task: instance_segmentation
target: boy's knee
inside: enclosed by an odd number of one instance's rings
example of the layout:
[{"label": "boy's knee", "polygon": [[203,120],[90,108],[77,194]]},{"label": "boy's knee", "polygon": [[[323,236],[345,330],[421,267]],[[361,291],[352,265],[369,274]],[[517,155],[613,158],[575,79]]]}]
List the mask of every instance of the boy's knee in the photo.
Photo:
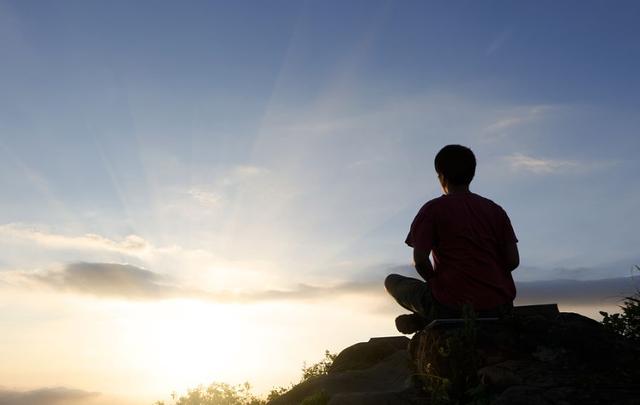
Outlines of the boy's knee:
[{"label": "boy's knee", "polygon": [[393,288],[402,278],[402,276],[397,274],[389,274],[385,279],[384,284],[387,291],[390,292]]}]

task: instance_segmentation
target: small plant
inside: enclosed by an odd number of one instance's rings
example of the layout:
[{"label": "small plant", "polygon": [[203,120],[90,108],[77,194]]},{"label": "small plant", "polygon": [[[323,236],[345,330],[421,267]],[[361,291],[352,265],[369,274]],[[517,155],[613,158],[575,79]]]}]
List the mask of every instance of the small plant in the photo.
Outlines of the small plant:
[{"label": "small plant", "polygon": [[[223,383],[215,382],[206,387],[200,386],[193,389],[189,389],[186,395],[178,397],[175,393],[171,395],[175,405],[264,405],[265,401],[254,396],[251,392],[251,387],[248,382],[234,386]],[[169,405],[162,401],[158,401],[153,405]]]},{"label": "small plant", "polygon": [[430,403],[434,405],[448,405],[451,401],[449,394],[451,383],[450,379],[439,376],[435,371],[432,364],[428,364],[426,372],[424,376],[425,386],[430,395]]},{"label": "small plant", "polygon": [[269,402],[278,398],[291,389],[293,385],[288,388],[282,387],[276,387],[272,388],[267,396],[267,397],[266,401]]},{"label": "small plant", "polygon": [[[623,304],[619,307],[622,309],[622,313],[610,314],[601,310],[600,313],[603,317],[602,324],[609,330],[627,338],[637,343],[640,343],[640,289],[637,289],[633,296],[624,297]],[[634,266],[636,271],[640,271],[640,266]]]},{"label": "small plant", "polygon": [[320,361],[307,367],[305,362],[303,365],[302,372],[303,373],[301,383],[313,377],[324,375],[328,374],[330,368],[338,354],[329,353],[329,350],[325,350],[325,357]]},{"label": "small plant", "polygon": [[[267,396],[266,400],[254,396],[251,391],[251,386],[248,382],[234,386],[219,382],[215,382],[206,387],[202,386],[187,390],[187,394],[179,397],[175,392],[171,394],[172,402],[167,404],[165,401],[156,401],[153,405],[263,405],[281,396],[290,390],[294,384],[287,388],[283,387],[274,387]],[[327,374],[337,355],[326,350],[322,360],[307,367],[305,362],[303,365],[301,383],[313,377]],[[329,401],[329,396],[325,391],[320,391],[304,399],[301,405],[325,405]]]},{"label": "small plant", "polygon": [[426,357],[432,361],[425,366],[426,372],[421,374],[426,390],[430,395],[430,403],[436,405],[450,405],[466,403],[480,404],[488,402],[484,388],[480,382],[477,373],[480,363],[480,359],[476,349],[477,329],[475,312],[468,305],[463,310],[464,326],[458,330],[435,335],[428,346],[429,353]]}]

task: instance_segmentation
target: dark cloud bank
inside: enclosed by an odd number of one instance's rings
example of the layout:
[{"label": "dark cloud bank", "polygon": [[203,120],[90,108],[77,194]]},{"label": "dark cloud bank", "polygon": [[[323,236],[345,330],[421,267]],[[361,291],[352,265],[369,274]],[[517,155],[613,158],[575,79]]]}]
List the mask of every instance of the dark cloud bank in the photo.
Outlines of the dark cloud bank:
[{"label": "dark cloud bank", "polygon": [[[254,302],[274,300],[311,300],[316,298],[349,294],[359,294],[374,295],[384,294],[382,283],[384,276],[376,277],[363,282],[347,282],[332,286],[316,286],[300,284],[290,290],[267,290],[242,293],[236,293],[224,290],[208,291],[183,287],[170,278],[136,266],[110,263],[92,263],[80,262],[69,264],[61,270],[42,273],[30,273],[24,275],[29,279],[57,290],[94,295],[98,297],[137,300],[156,300],[176,298],[200,299],[218,302]],[[633,294],[640,282],[630,277],[620,277],[595,280],[565,280],[517,282],[518,292],[517,304],[549,303],[554,302],[566,305],[593,305],[618,303],[623,297]]]},{"label": "dark cloud bank", "polygon": [[556,302],[566,305],[581,305],[614,304],[619,302],[625,297],[633,294],[639,284],[638,280],[630,277],[622,277],[594,280],[558,280],[525,282],[517,283],[518,296],[516,303],[522,305],[527,304]]},{"label": "dark cloud bank", "polygon": [[176,297],[188,293],[173,285],[168,277],[132,265],[109,263],[95,263],[79,262],[66,265],[62,270],[49,271],[42,273],[36,273],[24,275],[29,279],[48,286],[57,290],[84,293],[102,297],[107,297],[131,299],[158,299]]},{"label": "dark cloud bank", "polygon": [[0,388],[0,405],[65,405],[82,404],[99,396],[100,394],[86,391],[61,387],[54,388],[43,388],[34,390],[26,391],[9,390]]},{"label": "dark cloud bank", "polygon": [[[211,291],[183,287],[170,277],[128,264],[79,262],[70,264],[59,270],[54,270],[45,272],[23,273],[23,277],[56,290],[87,294],[99,297],[138,300],[155,300],[177,298],[187,298],[209,300],[219,302],[249,302],[290,299],[311,299],[330,294],[339,294],[365,292],[374,287],[372,283],[349,282],[330,287],[322,287],[300,284],[289,290],[268,290],[237,293],[225,290]],[[375,287],[380,290],[383,285],[376,282]]]}]

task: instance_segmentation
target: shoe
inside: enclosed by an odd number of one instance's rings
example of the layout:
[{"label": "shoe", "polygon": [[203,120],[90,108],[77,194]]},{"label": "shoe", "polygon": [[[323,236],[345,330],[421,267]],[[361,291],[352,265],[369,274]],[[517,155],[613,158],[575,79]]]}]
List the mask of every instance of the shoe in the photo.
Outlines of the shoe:
[{"label": "shoe", "polygon": [[404,334],[412,334],[418,331],[423,329],[428,324],[428,320],[417,314],[413,313],[411,314],[406,314],[398,316],[395,320],[396,327],[398,331]]}]

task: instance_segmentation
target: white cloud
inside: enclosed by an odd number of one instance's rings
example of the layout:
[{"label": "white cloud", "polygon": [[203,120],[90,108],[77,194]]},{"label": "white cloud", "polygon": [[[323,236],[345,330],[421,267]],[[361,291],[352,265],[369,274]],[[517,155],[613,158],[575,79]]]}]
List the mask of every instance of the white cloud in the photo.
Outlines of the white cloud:
[{"label": "white cloud", "polygon": [[495,135],[503,133],[508,130],[518,126],[533,122],[542,118],[543,115],[557,108],[557,107],[549,105],[537,105],[535,106],[517,107],[503,114],[497,119],[485,127],[483,131],[484,135]]},{"label": "white cloud", "polygon": [[226,186],[234,185],[259,176],[265,174],[269,172],[267,168],[251,165],[239,165],[234,167],[224,176],[222,180],[222,184]]},{"label": "white cloud", "polygon": [[499,49],[503,47],[505,43],[509,40],[512,35],[512,30],[508,29],[503,31],[493,39],[487,48],[486,53],[487,56],[491,55],[498,51]]},{"label": "white cloud", "polygon": [[135,255],[144,253],[153,247],[146,240],[139,236],[135,235],[129,235],[120,240],[114,240],[95,234],[89,233],[79,236],[70,236],[52,233],[34,226],[30,226],[14,223],[0,225],[0,236],[25,240],[33,242],[46,247],[62,249],[74,249],[103,250]]},{"label": "white cloud", "polygon": [[518,116],[508,117],[502,118],[494,122],[485,128],[485,132],[494,132],[506,129],[520,124],[526,120],[526,117]]},{"label": "white cloud", "polygon": [[215,207],[219,205],[222,199],[220,195],[211,191],[193,187],[186,192],[194,199],[199,203],[204,206],[211,208]]},{"label": "white cloud", "polygon": [[[245,188],[255,186],[249,182],[261,179],[270,172],[267,168],[254,165],[235,165],[224,170],[220,173],[215,173],[211,175],[211,181],[207,181],[201,182],[188,188],[183,188],[179,187],[168,190],[168,193],[177,192],[180,196],[163,205],[167,208],[189,217],[193,216],[194,210],[193,201],[199,206],[209,209],[223,210],[226,202],[228,202],[234,190],[238,188]],[[215,211],[205,210],[197,212],[209,214]],[[189,197],[186,200],[182,198],[185,194]]]},{"label": "white cloud", "polygon": [[560,160],[537,158],[519,153],[515,153],[505,158],[513,170],[514,169],[527,171],[538,174],[547,174],[567,170],[573,170],[581,168],[583,165],[577,161],[567,160]]},{"label": "white cloud", "polygon": [[525,171],[537,174],[568,173],[582,173],[600,169],[605,169],[620,163],[618,160],[584,160],[554,159],[535,157],[519,153],[514,153],[504,157],[512,170],[521,171]]},{"label": "white cloud", "polygon": [[260,288],[281,285],[289,280],[281,262],[276,264],[273,260],[237,254],[231,250],[235,247],[216,248],[214,239],[198,245],[212,247],[208,248],[170,244],[158,245],[137,235],[129,235],[121,239],[113,239],[100,235],[89,233],[77,236],[53,232],[42,226],[19,224],[0,225],[0,242],[11,247],[0,265],[0,270],[8,273],[13,270],[46,269],[72,262],[127,262],[143,267],[152,268],[160,272],[177,276],[187,284],[195,286],[215,286],[215,288],[234,288],[241,285],[245,288]]}]

